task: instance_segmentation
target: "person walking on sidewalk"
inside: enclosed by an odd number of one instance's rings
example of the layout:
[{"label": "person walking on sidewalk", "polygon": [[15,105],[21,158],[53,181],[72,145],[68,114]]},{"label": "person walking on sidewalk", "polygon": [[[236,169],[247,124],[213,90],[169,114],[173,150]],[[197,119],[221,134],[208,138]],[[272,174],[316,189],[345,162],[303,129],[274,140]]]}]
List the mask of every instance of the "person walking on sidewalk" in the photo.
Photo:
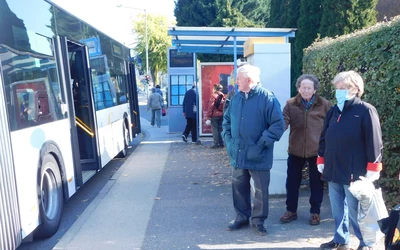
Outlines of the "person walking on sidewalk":
[{"label": "person walking on sidewalk", "polygon": [[297,79],[296,86],[298,95],[288,100],[283,110],[283,115],[285,123],[285,130],[290,126],[287,166],[286,193],[286,211],[280,220],[283,224],[297,219],[297,213],[299,194],[299,190],[302,179],[302,171],[306,163],[308,163],[308,170],[310,189],[311,193],[309,201],[311,206],[309,224],[316,225],[320,224],[320,209],[323,198],[323,194],[324,182],[320,179],[321,175],[317,168],[316,162],[318,151],[319,138],[321,133],[325,115],[331,106],[330,102],[316,94],[320,84],[316,76],[309,74],[304,74]]},{"label": "person walking on sidewalk", "polygon": [[[222,135],[226,144],[226,149],[230,159],[230,165],[233,166],[232,173],[232,185],[233,203],[236,213],[236,219],[228,225],[227,230],[230,231],[237,230],[249,224],[250,218],[253,230],[259,235],[266,235],[266,230],[263,223],[267,219],[269,211],[269,195],[270,169],[272,168],[274,143],[280,139],[284,131],[284,122],[280,105],[274,94],[261,86],[260,81],[260,68],[250,65],[244,65],[239,68],[237,77],[238,91],[232,98],[228,107],[224,114]],[[251,203],[251,188],[250,179],[253,178],[255,191],[253,207]]]},{"label": "person walking on sidewalk", "polygon": [[224,147],[223,141],[221,133],[222,132],[223,110],[224,105],[225,101],[225,95],[222,93],[223,87],[221,84],[215,84],[213,88],[213,94],[212,94],[208,103],[209,105],[207,112],[207,124],[209,120],[211,125],[212,130],[213,140],[213,145],[210,147],[213,149],[217,148]]},{"label": "person walking on sidewalk", "polygon": [[358,201],[348,190],[352,182],[358,180],[360,176],[364,176],[372,182],[379,179],[382,168],[382,136],[380,122],[378,114],[374,106],[365,102],[360,99],[364,91],[364,83],[362,77],[354,71],[346,71],[338,74],[333,81],[336,91],[337,104],[328,111],[323,127],[319,144],[317,163],[318,170],[322,173],[322,180],[327,181],[332,213],[335,225],[334,236],[332,240],[321,245],[321,249],[336,249],[345,250],[350,249],[349,244],[350,236],[349,223],[351,222],[354,233],[360,242],[357,250],[372,250],[374,246],[365,244],[358,222]]},{"label": "person walking on sidewalk", "polygon": [[197,110],[196,97],[197,95],[196,90],[196,86],[197,85],[193,84],[192,88],[186,92],[184,98],[182,108],[183,106],[183,115],[186,119],[186,126],[182,136],[183,141],[187,142],[187,138],[189,134],[190,133],[191,133],[192,139],[192,143],[197,143]]},{"label": "person walking on sidewalk", "polygon": [[151,122],[151,126],[154,126],[155,124],[155,118],[157,122],[157,127],[160,128],[161,126],[161,110],[164,105],[163,102],[163,100],[160,94],[157,93],[155,88],[152,88],[151,90],[152,92],[149,97],[147,105],[147,111],[151,110],[152,111]]}]

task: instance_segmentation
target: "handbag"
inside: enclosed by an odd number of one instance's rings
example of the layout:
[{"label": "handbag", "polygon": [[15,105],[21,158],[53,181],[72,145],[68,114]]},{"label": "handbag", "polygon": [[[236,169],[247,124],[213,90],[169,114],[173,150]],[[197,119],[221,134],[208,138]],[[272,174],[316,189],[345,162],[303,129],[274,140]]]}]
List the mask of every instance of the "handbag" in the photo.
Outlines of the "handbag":
[{"label": "handbag", "polygon": [[162,116],[166,116],[166,112],[165,108],[162,108]]}]

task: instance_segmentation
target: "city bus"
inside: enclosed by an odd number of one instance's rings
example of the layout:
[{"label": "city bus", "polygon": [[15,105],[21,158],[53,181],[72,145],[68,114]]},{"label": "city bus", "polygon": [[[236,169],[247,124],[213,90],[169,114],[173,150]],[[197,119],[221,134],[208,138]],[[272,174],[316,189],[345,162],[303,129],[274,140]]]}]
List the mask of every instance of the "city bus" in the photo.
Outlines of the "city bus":
[{"label": "city bus", "polygon": [[115,157],[126,157],[127,148],[132,140],[140,132],[140,120],[136,81],[134,66],[130,59],[130,49],[49,1],[39,0],[0,0],[0,173],[0,249],[15,249],[27,236],[40,237],[50,237],[56,233],[60,224],[64,203],[87,181]]}]

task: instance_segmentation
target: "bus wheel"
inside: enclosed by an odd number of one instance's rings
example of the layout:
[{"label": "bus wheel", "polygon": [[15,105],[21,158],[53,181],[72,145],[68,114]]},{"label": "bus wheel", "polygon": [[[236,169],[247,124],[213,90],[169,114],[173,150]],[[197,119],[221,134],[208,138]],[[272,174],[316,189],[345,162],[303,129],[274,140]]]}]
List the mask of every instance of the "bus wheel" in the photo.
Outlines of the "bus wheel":
[{"label": "bus wheel", "polygon": [[123,135],[124,147],[118,155],[119,158],[125,158],[127,155],[127,149],[130,142],[130,137],[129,130],[127,126],[126,122],[124,122],[123,129]]},{"label": "bus wheel", "polygon": [[56,233],[60,225],[63,207],[63,199],[62,184],[60,172],[57,162],[53,155],[47,153],[43,158],[43,159],[40,171],[39,194],[40,203],[39,207],[40,217],[40,225],[36,230],[34,234],[35,237],[50,237]]}]

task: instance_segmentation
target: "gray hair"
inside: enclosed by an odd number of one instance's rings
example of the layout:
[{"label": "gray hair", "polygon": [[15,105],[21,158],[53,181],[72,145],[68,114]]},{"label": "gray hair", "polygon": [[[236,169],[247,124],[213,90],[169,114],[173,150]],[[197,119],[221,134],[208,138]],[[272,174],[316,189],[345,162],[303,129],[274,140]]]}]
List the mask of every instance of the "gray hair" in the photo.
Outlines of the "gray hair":
[{"label": "gray hair", "polygon": [[314,89],[317,91],[319,88],[320,84],[319,80],[315,75],[311,74],[302,74],[297,80],[295,85],[297,89],[299,89],[302,81],[307,79],[308,80],[312,81],[314,85]]},{"label": "gray hair", "polygon": [[349,91],[350,94],[354,94],[359,97],[363,96],[364,90],[364,82],[361,76],[357,72],[353,71],[344,71],[336,75],[332,83],[335,85],[336,83],[343,82],[346,86],[346,87]]},{"label": "gray hair", "polygon": [[237,73],[239,74],[243,74],[244,77],[252,79],[253,83],[257,83],[256,84],[260,82],[260,70],[258,67],[248,64],[246,64],[238,68]]}]

